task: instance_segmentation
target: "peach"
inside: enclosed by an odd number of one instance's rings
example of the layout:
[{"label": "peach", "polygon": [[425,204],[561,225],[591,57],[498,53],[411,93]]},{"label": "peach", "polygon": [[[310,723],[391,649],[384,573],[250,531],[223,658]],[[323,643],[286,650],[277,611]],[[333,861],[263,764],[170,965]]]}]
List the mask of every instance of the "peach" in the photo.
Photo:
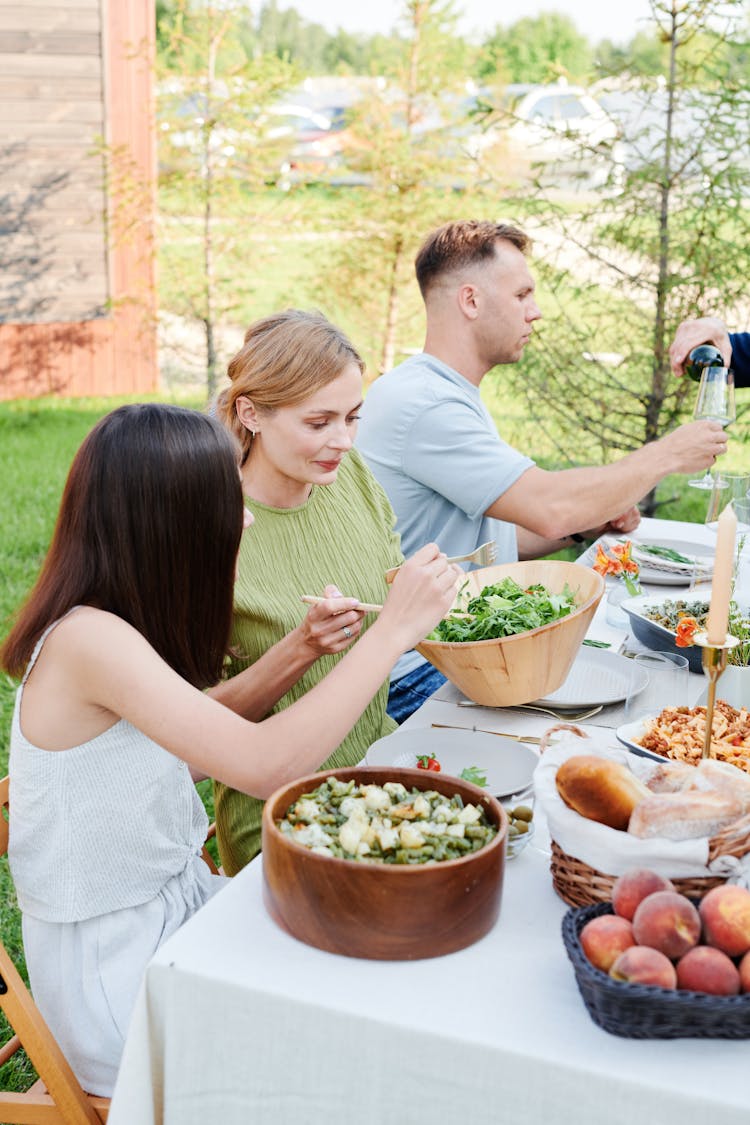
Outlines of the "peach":
[{"label": "peach", "polygon": [[642,900],[651,894],[660,891],[675,891],[675,887],[669,879],[647,868],[632,868],[617,878],[614,884],[612,894],[612,903],[615,914],[632,921],[636,909]]},{"label": "peach", "polygon": [[593,918],[585,924],[580,933],[579,937],[583,951],[590,962],[596,967],[608,973],[610,968],[621,952],[635,944],[632,925],[629,921],[612,914],[603,914]]},{"label": "peach", "polygon": [[750,949],[750,891],[737,885],[724,884],[709,891],[700,902],[699,911],[703,923],[705,942],[719,949],[731,957],[740,957]]},{"label": "peach", "polygon": [[699,945],[691,949],[681,957],[676,966],[677,986],[679,988],[721,996],[737,995],[740,990],[740,973],[731,959],[718,949],[705,945]]},{"label": "peach", "polygon": [[635,945],[625,950],[612,965],[609,975],[612,979],[625,982],[653,985],[667,989],[676,989],[676,972],[672,963],[664,954],[653,948]]},{"label": "peach", "polygon": [[632,922],[636,944],[653,947],[674,961],[698,943],[701,932],[701,920],[697,909],[687,897],[675,892],[663,891],[651,894],[640,903],[635,912]]},{"label": "peach", "polygon": [[739,964],[739,971],[741,990],[744,994],[750,992],[750,951],[744,955]]}]

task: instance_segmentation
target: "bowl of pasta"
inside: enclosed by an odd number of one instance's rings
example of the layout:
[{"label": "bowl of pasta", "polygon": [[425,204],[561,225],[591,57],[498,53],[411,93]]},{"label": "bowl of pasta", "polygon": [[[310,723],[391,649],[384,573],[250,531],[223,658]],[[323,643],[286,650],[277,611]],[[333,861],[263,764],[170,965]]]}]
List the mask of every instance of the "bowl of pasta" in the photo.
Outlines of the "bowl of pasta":
[{"label": "bowl of pasta", "polygon": [[483,937],[495,925],[500,909],[508,828],[507,814],[495,798],[470,782],[451,776],[410,769],[359,766],[325,771],[298,780],[276,791],[265,803],[262,826],[263,893],[266,907],[277,924],[295,938],[329,952],[370,959],[409,960],[439,956],[461,949]]},{"label": "bowl of pasta", "polygon": [[[667,707],[656,715],[619,727],[616,732],[618,739],[633,753],[658,760],[668,759],[696,765],[701,761],[706,733],[706,706],[699,705],[691,708],[681,707]],[[750,774],[750,714],[745,707],[735,708],[723,699],[716,699],[711,730],[710,757],[731,764]]]},{"label": "bowl of pasta", "polygon": [[542,560],[493,566],[468,572],[454,609],[416,649],[474,702],[488,706],[512,706],[543,698],[560,688],[568,675],[605,588],[604,578],[590,568],[559,560]]}]

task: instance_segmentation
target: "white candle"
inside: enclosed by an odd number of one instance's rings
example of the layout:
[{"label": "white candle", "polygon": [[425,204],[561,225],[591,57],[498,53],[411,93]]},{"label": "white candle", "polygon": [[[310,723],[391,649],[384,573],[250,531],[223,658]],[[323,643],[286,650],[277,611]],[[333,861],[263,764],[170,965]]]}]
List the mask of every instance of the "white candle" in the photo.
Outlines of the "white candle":
[{"label": "white candle", "polygon": [[730,503],[719,516],[717,527],[717,538],[710,606],[706,626],[708,645],[722,646],[726,640],[735,549],[735,542],[738,520]]}]

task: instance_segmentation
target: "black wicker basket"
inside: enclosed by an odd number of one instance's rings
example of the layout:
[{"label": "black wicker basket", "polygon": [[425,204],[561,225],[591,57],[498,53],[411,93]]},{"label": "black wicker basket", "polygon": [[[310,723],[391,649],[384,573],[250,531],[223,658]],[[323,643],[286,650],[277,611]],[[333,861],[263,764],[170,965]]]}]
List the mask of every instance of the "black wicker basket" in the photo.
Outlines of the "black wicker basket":
[{"label": "black wicker basket", "polygon": [[578,986],[588,1011],[595,1023],[609,1033],[630,1038],[719,1038],[734,1039],[750,1037],[750,994],[728,997],[721,997],[685,990],[670,990],[648,985],[618,982],[591,964],[583,953],[579,938],[580,931],[589,920],[599,915],[613,912],[610,902],[569,909],[562,922],[562,934],[568,955],[573,965]]}]

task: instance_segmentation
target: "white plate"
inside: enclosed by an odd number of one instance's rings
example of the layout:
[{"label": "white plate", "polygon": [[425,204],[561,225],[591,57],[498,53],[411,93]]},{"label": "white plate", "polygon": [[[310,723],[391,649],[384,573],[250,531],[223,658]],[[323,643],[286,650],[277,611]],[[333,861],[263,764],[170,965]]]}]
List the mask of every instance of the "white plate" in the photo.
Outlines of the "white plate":
[{"label": "white plate", "polygon": [[[487,778],[487,791],[499,797],[522,793],[530,784],[539,756],[531,746],[503,736],[470,730],[446,730],[423,727],[402,728],[372,744],[367,753],[364,764],[372,766],[395,766],[401,768],[414,768],[417,764],[417,756],[433,753],[441,765],[441,773],[458,777],[463,769],[473,766],[481,769]],[[425,771],[425,778],[429,778],[429,771]]]},{"label": "white plate", "polygon": [[658,715],[644,718],[618,727],[615,732],[617,738],[633,753],[660,762],[669,761],[666,755],[655,753],[638,744],[636,740],[644,735],[648,725]]},{"label": "white plate", "polygon": [[699,564],[701,575],[709,578],[713,573],[714,558],[710,548],[703,544],[665,538],[657,539],[645,539],[633,540],[633,557],[640,567],[640,578],[644,583],[667,585],[688,585],[694,568],[694,563],[680,563],[652,556],[638,550],[640,544],[670,548],[694,560]]},{"label": "white plate", "polygon": [[637,694],[645,688],[648,682],[648,673],[626,657],[604,650],[582,646],[566,679],[559,689],[534,703],[569,709],[611,704],[624,700],[628,694],[631,676],[638,676],[637,685],[632,694]]}]

